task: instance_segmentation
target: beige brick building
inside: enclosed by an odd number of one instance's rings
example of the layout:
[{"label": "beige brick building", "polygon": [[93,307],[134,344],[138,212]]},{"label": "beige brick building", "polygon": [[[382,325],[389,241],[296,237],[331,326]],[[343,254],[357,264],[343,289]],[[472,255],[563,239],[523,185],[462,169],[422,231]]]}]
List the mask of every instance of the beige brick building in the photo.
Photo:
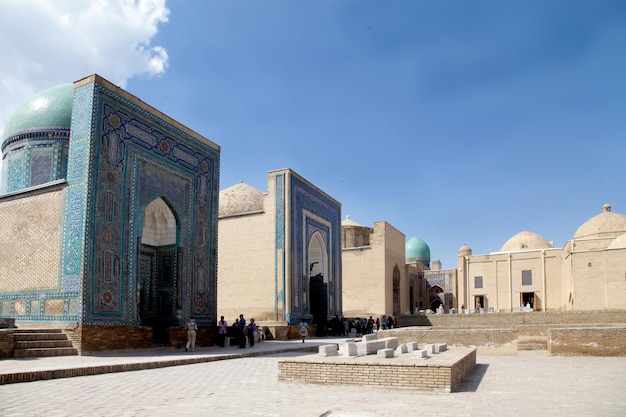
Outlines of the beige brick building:
[{"label": "beige brick building", "polygon": [[566,242],[562,248],[555,248],[553,243],[534,233],[526,231],[517,234],[509,239],[498,252],[481,255],[473,255],[470,246],[464,245],[458,250],[458,306],[472,309],[479,306],[487,311],[514,311],[524,306],[543,311],[568,311],[626,309],[626,215],[612,212],[609,205],[605,203],[601,213],[591,218],[577,229],[572,239]]},{"label": "beige brick building", "polygon": [[263,192],[245,183],[237,184],[220,191],[218,247],[218,316],[223,315],[230,324],[240,314],[258,321],[271,321],[297,324],[303,318],[312,323],[326,323],[326,319],[342,312],[340,237],[341,204],[289,168],[268,172],[268,192]]},{"label": "beige brick building", "polygon": [[342,222],[342,243],[344,316],[349,317],[379,317],[385,315],[396,316],[407,312],[412,313],[428,304],[428,289],[424,273],[430,269],[430,250],[426,243],[415,237],[407,242],[404,234],[385,221],[374,222],[373,228],[364,226],[347,217]]}]

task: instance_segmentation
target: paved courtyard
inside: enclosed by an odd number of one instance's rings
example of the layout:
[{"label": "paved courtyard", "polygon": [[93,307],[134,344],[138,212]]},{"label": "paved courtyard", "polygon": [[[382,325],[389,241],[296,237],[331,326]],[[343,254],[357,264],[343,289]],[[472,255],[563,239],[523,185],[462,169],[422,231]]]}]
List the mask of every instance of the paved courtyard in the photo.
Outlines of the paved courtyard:
[{"label": "paved courtyard", "polygon": [[290,352],[147,370],[0,385],[0,417],[19,416],[233,416],[325,416],[329,417],[420,416],[597,416],[607,417],[626,415],[626,358],[551,357],[545,352],[521,352],[516,356],[478,356],[476,368],[458,393],[422,393],[411,391],[349,386],[329,386],[284,382],[277,382],[277,360],[282,357],[302,355],[304,353]]}]

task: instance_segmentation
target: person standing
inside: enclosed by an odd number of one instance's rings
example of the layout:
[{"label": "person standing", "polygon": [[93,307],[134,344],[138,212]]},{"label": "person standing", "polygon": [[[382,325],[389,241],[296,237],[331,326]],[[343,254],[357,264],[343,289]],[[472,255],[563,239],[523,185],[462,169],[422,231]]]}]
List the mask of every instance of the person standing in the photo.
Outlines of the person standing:
[{"label": "person standing", "polygon": [[225,345],[225,340],[227,333],[227,323],[224,318],[224,316],[220,316],[220,320],[218,323],[218,331],[219,343],[220,347],[224,347]]},{"label": "person standing", "polygon": [[246,327],[246,321],[243,314],[240,314],[239,318],[238,327],[239,344],[239,348],[245,348],[246,346],[246,337],[245,333]]},{"label": "person standing", "polygon": [[305,342],[306,337],[308,337],[308,325],[306,322],[305,318],[302,318],[299,326],[299,330],[300,336],[302,339],[302,343],[306,343]]},{"label": "person standing", "polygon": [[190,350],[193,352],[195,349],[196,338],[197,326],[195,319],[192,315],[188,321],[185,327],[187,334],[187,342],[185,348],[186,353]]},{"label": "person standing", "polygon": [[253,347],[255,342],[254,337],[254,335],[257,329],[257,326],[254,318],[250,318],[250,323],[248,326],[248,335],[250,347]]}]

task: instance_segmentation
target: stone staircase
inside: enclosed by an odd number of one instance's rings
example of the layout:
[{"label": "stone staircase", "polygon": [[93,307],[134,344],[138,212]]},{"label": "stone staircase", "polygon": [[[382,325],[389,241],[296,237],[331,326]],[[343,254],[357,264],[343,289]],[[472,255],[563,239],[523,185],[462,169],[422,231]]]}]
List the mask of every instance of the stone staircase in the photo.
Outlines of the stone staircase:
[{"label": "stone staircase", "polygon": [[518,350],[528,351],[529,350],[547,350],[548,340],[547,336],[539,335],[518,335]]},{"label": "stone staircase", "polygon": [[14,344],[13,357],[25,358],[26,357],[39,357],[62,356],[78,355],[77,350],[73,347],[72,343],[60,329],[17,329],[14,333]]}]

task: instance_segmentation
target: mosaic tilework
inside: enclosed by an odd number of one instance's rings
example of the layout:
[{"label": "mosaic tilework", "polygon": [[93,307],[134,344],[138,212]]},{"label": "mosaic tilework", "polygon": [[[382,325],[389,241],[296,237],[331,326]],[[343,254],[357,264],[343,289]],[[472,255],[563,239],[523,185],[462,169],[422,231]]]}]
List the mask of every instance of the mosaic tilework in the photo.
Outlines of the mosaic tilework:
[{"label": "mosaic tilework", "polygon": [[275,314],[275,320],[290,320],[286,309],[286,299],[285,294],[286,282],[285,259],[285,174],[279,174],[275,176],[275,205],[276,209],[275,216],[275,225],[276,249],[277,257],[275,261],[275,288],[277,289],[275,303],[275,312],[282,311],[283,317],[278,318],[278,314]]},{"label": "mosaic tilework", "polygon": [[[83,290],[83,278],[84,240],[85,222],[90,212],[87,200],[89,193],[89,187],[86,167],[90,148],[90,137],[88,133],[93,125],[93,108],[94,84],[87,84],[75,89],[72,116],[72,124],[69,144],[67,180],[68,184],[65,195],[61,244],[61,257],[59,277],[61,289],[65,291],[67,295],[80,294]],[[70,314],[64,302],[62,319],[70,321],[82,321],[82,309],[77,309],[76,316]],[[79,298],[73,295],[72,299]]]},{"label": "mosaic tilework", "polygon": [[[292,309],[290,319],[292,323],[298,322],[302,316],[308,313],[305,306],[301,301],[306,290],[308,257],[308,245],[312,234],[319,231],[322,236],[327,250],[330,276],[326,278],[329,284],[329,298],[336,301],[328,305],[328,315],[341,314],[341,290],[340,286],[341,264],[340,240],[341,226],[341,209],[340,205],[294,175],[290,175],[291,202],[290,200],[291,232],[292,245],[290,255],[292,259],[291,280],[291,297]],[[324,219],[320,221],[315,218]]]},{"label": "mosaic tilework", "polygon": [[64,304],[65,306],[64,300],[60,299],[46,299],[44,302],[44,310],[46,315],[64,315]]},{"label": "mosaic tilework", "polygon": [[137,310],[138,290],[138,277],[141,271],[138,253],[145,207],[156,198],[161,198],[170,206],[177,220],[179,254],[175,268],[180,282],[172,290],[172,316],[180,309],[185,317],[193,314],[202,322],[212,322],[216,313],[216,241],[219,152],[156,117],[144,109],[100,85],[96,85],[95,130],[98,139],[94,144],[94,153],[87,165],[99,168],[88,168],[96,173],[89,197],[92,201],[93,214],[88,221],[88,230],[93,243],[87,245],[85,275],[93,278],[84,283],[87,297],[86,323],[106,321],[121,324],[138,324],[139,315]]}]

